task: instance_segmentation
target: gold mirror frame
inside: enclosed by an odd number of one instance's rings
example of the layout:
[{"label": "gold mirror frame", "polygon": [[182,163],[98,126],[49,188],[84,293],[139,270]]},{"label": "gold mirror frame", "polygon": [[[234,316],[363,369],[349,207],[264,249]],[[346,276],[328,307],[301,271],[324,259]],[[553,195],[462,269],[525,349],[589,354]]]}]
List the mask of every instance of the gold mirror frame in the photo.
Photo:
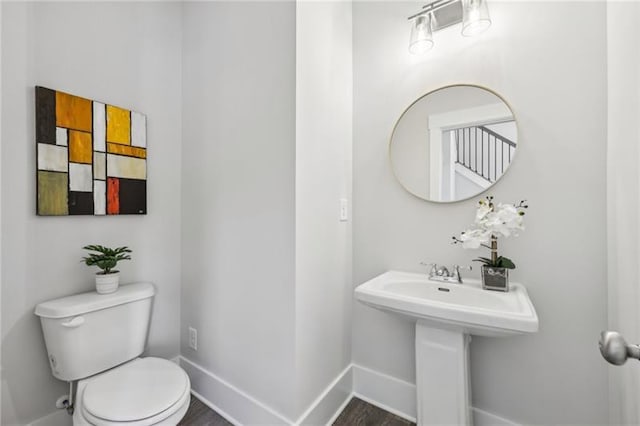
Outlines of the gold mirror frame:
[{"label": "gold mirror frame", "polygon": [[467,197],[454,200],[433,200],[422,196],[407,188],[397,174],[393,164],[392,155],[393,138],[400,123],[403,118],[411,108],[423,99],[434,93],[450,88],[459,87],[470,87],[483,90],[491,94],[504,103],[511,113],[516,128],[517,148],[520,146],[520,126],[518,120],[510,103],[502,96],[492,89],[477,84],[467,83],[459,83],[442,86],[434,89],[419,97],[406,108],[404,110],[396,122],[393,128],[389,139],[388,148],[388,159],[390,168],[395,179],[403,189],[415,197],[425,201],[442,204],[448,204],[465,201],[477,197],[494,187],[506,174],[511,167],[514,161],[518,157],[517,153],[518,149],[516,149],[508,165],[498,179],[486,188],[473,195]]}]

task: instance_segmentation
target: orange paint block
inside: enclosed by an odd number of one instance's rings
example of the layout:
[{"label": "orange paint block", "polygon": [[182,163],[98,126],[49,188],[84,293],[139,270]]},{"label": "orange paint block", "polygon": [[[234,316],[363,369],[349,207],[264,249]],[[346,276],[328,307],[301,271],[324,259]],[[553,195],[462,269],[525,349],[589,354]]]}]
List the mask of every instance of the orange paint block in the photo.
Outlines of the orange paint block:
[{"label": "orange paint block", "polygon": [[131,145],[131,126],[130,111],[110,105],[106,105],[106,138],[107,142],[126,145]]},{"label": "orange paint block", "polygon": [[61,92],[56,91],[56,126],[66,128],[90,132],[92,131],[92,108],[91,101],[87,99]]},{"label": "orange paint block", "polygon": [[116,215],[120,213],[120,201],[119,203],[120,182],[118,178],[107,178],[107,214],[112,215]]},{"label": "orange paint block", "polygon": [[93,156],[92,149],[92,138],[91,133],[87,133],[78,131],[70,130],[68,142],[69,150],[69,161],[78,163],[91,164]]},{"label": "orange paint block", "polygon": [[146,149],[134,147],[126,145],[116,144],[112,143],[108,143],[108,153],[134,157],[141,158],[146,158]]}]

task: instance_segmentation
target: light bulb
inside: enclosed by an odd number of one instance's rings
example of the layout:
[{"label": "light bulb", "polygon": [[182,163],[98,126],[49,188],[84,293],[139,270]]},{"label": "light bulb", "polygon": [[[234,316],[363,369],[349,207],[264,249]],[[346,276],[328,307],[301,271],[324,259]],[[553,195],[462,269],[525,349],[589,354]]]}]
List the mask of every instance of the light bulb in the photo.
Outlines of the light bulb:
[{"label": "light bulb", "polygon": [[429,50],[433,47],[433,41],[431,23],[431,14],[419,16],[414,20],[412,28],[409,46],[410,53],[415,55],[422,54]]},{"label": "light bulb", "polygon": [[463,13],[462,36],[475,36],[487,30],[491,25],[491,21],[487,5],[486,0],[462,0],[463,9]]}]

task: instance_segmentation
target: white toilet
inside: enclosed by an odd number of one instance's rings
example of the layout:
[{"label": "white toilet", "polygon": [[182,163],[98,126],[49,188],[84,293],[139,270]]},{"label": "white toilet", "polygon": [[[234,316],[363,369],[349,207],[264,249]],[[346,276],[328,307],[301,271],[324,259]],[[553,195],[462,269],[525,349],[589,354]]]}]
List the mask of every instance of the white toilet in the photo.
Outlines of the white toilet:
[{"label": "white toilet", "polygon": [[73,401],[73,425],[125,425],[129,426],[176,425],[184,416],[190,403],[190,382],[186,373],[176,364],[168,360],[152,357],[140,358],[145,346],[150,321],[152,302],[155,291],[152,283],[136,283],[122,286],[115,293],[105,294],[89,292],[44,302],[36,306],[35,314],[40,317],[52,373],[58,379],[72,383],[78,380]]}]

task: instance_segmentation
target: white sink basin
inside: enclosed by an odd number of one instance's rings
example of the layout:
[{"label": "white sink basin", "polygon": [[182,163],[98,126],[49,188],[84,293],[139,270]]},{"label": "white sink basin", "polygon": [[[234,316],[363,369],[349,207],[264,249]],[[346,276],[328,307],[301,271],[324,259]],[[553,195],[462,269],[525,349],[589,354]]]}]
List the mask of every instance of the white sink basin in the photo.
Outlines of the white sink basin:
[{"label": "white sink basin", "polygon": [[430,425],[472,425],[470,406],[469,343],[472,335],[499,336],[536,332],[538,328],[538,317],[524,286],[511,282],[509,293],[482,290],[479,280],[466,280],[464,284],[438,282],[429,280],[425,274],[389,271],[358,286],[355,291],[357,300],[375,308],[399,314],[416,320],[415,348],[416,358],[416,376],[417,422],[419,426]]},{"label": "white sink basin", "polygon": [[479,281],[464,279],[464,284],[438,282],[429,280],[425,274],[410,273],[395,271],[389,271],[358,286],[355,291],[356,298],[366,304],[379,309],[395,312],[424,321],[433,327],[449,329],[458,329],[469,334],[488,336],[495,336],[536,332],[538,328],[538,317],[524,286],[511,282],[509,293],[483,290]]}]

